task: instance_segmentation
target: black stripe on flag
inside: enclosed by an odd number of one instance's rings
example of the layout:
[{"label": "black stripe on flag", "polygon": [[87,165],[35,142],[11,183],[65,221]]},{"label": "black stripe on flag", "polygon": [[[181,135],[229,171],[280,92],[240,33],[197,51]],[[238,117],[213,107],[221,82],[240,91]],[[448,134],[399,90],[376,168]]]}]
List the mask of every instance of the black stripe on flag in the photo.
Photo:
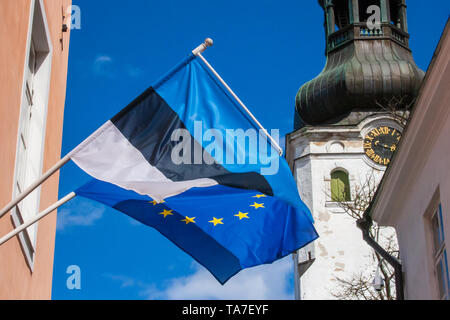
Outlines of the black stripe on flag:
[{"label": "black stripe on flag", "polygon": [[[183,181],[204,178],[210,178],[222,185],[244,189],[257,190],[267,195],[273,196],[272,188],[264,177],[257,172],[237,173],[230,172],[220,164],[214,163],[210,165],[205,163],[199,164],[194,164],[194,152],[191,153],[191,164],[174,164],[171,157],[172,150],[179,142],[171,141],[172,133],[178,129],[186,129],[186,127],[174,110],[155,92],[153,88],[149,88],[123,110],[111,119],[113,123],[136,149],[140,151],[148,162],[162,172],[165,176],[173,181]],[[191,150],[202,150],[202,154],[208,154],[191,135]]]}]

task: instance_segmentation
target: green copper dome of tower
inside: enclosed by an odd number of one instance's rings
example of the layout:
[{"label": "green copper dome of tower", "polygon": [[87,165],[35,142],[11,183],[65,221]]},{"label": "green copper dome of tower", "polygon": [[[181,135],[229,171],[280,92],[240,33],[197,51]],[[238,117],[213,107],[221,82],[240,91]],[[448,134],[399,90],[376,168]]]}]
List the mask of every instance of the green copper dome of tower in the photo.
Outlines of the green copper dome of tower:
[{"label": "green copper dome of tower", "polygon": [[295,129],[299,129],[306,124],[312,125],[330,123],[336,123],[347,116],[353,111],[363,111],[367,112],[379,110],[378,103],[382,104],[394,97],[402,97],[405,103],[409,103],[416,97],[424,76],[424,72],[418,68],[413,59],[409,44],[406,8],[405,0],[318,0],[325,13],[326,51],[327,61],[324,69],[319,76],[303,85],[298,92],[296,99],[296,114]]}]

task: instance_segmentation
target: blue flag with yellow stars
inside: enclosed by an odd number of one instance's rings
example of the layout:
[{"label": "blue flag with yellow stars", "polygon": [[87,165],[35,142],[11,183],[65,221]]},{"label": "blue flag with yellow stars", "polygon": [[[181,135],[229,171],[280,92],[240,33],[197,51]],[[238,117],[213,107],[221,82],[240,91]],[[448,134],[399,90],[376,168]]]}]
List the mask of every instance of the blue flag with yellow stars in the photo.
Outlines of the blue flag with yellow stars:
[{"label": "blue flag with yellow stars", "polygon": [[298,195],[297,187],[286,161],[277,152],[264,135],[202,61],[194,55],[190,55],[114,117],[108,121],[69,154],[70,159],[95,179],[75,191],[77,195],[101,202],[157,230],[210,271],[222,285],[240,270],[258,265],[271,263],[292,253],[318,238],[310,212]]}]

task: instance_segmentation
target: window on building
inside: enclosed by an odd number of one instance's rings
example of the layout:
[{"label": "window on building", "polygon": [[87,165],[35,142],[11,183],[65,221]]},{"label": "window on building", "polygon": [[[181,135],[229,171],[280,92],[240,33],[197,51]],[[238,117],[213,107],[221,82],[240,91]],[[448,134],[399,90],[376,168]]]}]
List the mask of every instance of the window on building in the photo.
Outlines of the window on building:
[{"label": "window on building", "polygon": [[393,25],[399,27],[397,28],[401,28],[401,22],[399,12],[399,2],[397,1],[390,1],[390,23]]},{"label": "window on building", "polygon": [[373,5],[375,5],[381,8],[379,0],[376,1],[372,0],[360,0],[359,3],[359,14],[360,22],[367,22],[368,18],[374,13],[367,13],[369,7]]},{"label": "window on building", "polygon": [[345,171],[341,170],[337,170],[332,172],[331,177],[331,200],[334,202],[346,202],[351,201],[350,190],[349,176]]},{"label": "window on building", "polygon": [[336,30],[339,30],[349,25],[349,12],[348,3],[344,1],[342,1],[336,3],[334,8],[335,10]]},{"label": "window on building", "polygon": [[[47,112],[47,105],[50,82],[51,58],[51,43],[42,0],[34,0],[33,16],[30,20],[30,35],[26,57],[22,95],[22,102],[20,108],[19,128],[16,161],[14,192],[14,198],[40,177],[42,172],[44,144]],[[40,189],[37,189],[17,205],[13,212],[12,217],[15,225],[18,226],[34,217],[39,212]],[[37,224],[33,224],[18,236],[27,261],[32,270],[33,266],[36,242]]]},{"label": "window on building", "polygon": [[440,299],[445,300],[450,300],[450,282],[448,266],[447,253],[445,245],[445,238],[443,224],[442,210],[442,206],[440,204],[437,209],[434,213],[431,219],[431,224],[433,239],[434,270],[436,277],[439,293]]}]

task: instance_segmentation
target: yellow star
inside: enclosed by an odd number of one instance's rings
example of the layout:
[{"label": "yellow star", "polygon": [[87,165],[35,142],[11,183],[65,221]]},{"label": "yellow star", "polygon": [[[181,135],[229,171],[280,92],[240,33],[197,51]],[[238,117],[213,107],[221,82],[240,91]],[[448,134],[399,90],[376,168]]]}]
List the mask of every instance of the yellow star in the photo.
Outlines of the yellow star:
[{"label": "yellow star", "polygon": [[255,202],[252,206],[251,204],[250,206],[255,208],[256,209],[261,208],[265,208],[264,205],[265,204],[260,204]]},{"label": "yellow star", "polygon": [[218,219],[214,217],[213,216],[213,220],[211,221],[209,221],[209,223],[213,223],[215,227],[216,226],[219,224],[222,224],[223,226],[223,221],[222,223],[223,218]]},{"label": "yellow star", "polygon": [[163,200],[160,202],[158,202],[155,200],[148,202],[153,204],[153,206],[157,206],[156,205],[165,203],[165,201]]},{"label": "yellow star", "polygon": [[165,216],[163,217],[165,218],[170,215],[170,216],[173,215],[173,210],[165,210],[164,208],[164,211],[158,214]]},{"label": "yellow star", "polygon": [[252,197],[257,198],[259,199],[261,198],[265,198],[268,197],[264,194],[260,194]]},{"label": "yellow star", "polygon": [[186,225],[190,223],[196,223],[195,220],[196,217],[192,217],[192,218],[185,216],[187,217],[183,220],[180,220],[186,223]]},{"label": "yellow star", "polygon": [[248,215],[247,217],[248,213],[243,213],[239,211],[239,214],[234,215],[237,217],[239,217],[239,220],[242,220],[244,218],[249,219]]}]

